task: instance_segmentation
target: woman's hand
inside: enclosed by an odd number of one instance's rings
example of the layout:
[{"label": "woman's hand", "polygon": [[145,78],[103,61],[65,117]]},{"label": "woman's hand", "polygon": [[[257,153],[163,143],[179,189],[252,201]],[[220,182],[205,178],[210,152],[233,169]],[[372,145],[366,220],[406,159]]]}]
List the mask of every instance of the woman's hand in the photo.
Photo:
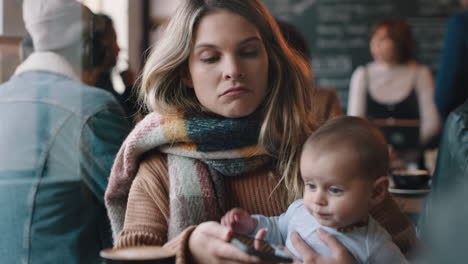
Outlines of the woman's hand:
[{"label": "woman's hand", "polygon": [[332,235],[328,233],[321,229],[320,228],[317,232],[320,239],[330,248],[331,252],[331,256],[322,256],[318,254],[300,237],[298,233],[294,232],[291,235],[291,241],[294,247],[299,254],[303,259],[302,263],[299,259],[293,257],[294,263],[315,264],[354,264],[355,262],[354,258],[350,255],[346,248]]},{"label": "woman's hand", "polygon": [[223,226],[216,222],[206,222],[199,225],[192,233],[189,240],[189,248],[192,259],[197,263],[261,263],[260,259],[257,257],[249,255],[228,242],[232,236],[232,231],[230,228]]}]

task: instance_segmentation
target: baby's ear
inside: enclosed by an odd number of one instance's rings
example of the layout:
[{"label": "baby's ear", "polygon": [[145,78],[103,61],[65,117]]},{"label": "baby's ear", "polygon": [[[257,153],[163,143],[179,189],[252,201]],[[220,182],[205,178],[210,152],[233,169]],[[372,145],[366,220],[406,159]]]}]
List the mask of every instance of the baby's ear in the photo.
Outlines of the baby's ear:
[{"label": "baby's ear", "polygon": [[388,176],[382,176],[380,177],[374,181],[371,197],[371,205],[372,207],[380,203],[385,197],[388,191],[389,181]]}]

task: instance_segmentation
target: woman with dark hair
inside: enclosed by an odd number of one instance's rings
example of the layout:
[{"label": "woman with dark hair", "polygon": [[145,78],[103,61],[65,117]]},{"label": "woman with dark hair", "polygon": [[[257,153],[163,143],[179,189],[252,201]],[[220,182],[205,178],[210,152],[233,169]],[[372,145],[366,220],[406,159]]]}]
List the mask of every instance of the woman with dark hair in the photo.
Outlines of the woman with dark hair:
[{"label": "woman with dark hair", "polygon": [[[402,19],[384,19],[373,26],[371,30],[370,43],[370,50],[374,61],[364,66],[358,67],[352,75],[348,108],[348,115],[366,117],[372,120],[378,125],[385,128],[387,139],[399,153],[406,165],[420,162],[421,156],[420,149],[429,143],[432,138],[439,132],[440,122],[433,99],[434,91],[434,82],[430,69],[426,66],[419,64],[414,60],[415,54],[415,45],[410,26]],[[407,132],[398,131],[403,126],[416,131],[416,140],[403,138]]]},{"label": "woman with dark hair", "polygon": [[[343,115],[343,113],[337,93],[335,88],[331,88],[313,87],[311,107],[311,116],[313,116],[319,124],[323,124],[327,120]],[[291,23],[284,20],[276,19],[281,32],[289,46],[301,54],[311,65],[312,56],[308,44],[300,30]],[[322,102],[319,104],[315,104],[312,102]]]},{"label": "woman with dark hair", "polygon": [[[88,32],[89,44],[88,48],[91,56],[84,60],[84,65],[94,70],[94,75],[92,81],[92,85],[110,92],[115,96],[124,109],[126,114],[126,118],[133,123],[139,118],[138,113],[137,98],[132,89],[135,81],[134,74],[128,69],[118,73],[112,79],[113,71],[117,70],[116,66],[120,49],[117,42],[117,36],[112,18],[104,14],[96,14],[93,20],[89,22],[93,32]],[[122,94],[115,89],[113,82],[114,78],[120,79],[125,89]]]}]

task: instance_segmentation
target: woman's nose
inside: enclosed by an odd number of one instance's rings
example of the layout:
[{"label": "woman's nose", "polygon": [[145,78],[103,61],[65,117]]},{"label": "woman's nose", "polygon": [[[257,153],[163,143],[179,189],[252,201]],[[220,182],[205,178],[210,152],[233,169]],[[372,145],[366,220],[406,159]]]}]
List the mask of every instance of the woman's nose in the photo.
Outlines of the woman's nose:
[{"label": "woman's nose", "polygon": [[242,68],[236,58],[226,58],[224,65],[223,78],[226,80],[240,80],[244,78],[245,76],[243,72],[242,73]]}]

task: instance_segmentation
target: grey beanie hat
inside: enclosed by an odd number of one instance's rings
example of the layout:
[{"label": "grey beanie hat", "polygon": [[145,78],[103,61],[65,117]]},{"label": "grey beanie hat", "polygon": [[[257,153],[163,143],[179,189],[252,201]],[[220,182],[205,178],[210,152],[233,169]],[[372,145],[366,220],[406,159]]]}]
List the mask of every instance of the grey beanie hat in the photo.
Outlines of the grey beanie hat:
[{"label": "grey beanie hat", "polygon": [[34,50],[39,51],[57,50],[69,46],[78,42],[82,36],[83,26],[82,21],[82,5],[75,0],[23,0],[23,19],[27,30],[33,39]]}]

